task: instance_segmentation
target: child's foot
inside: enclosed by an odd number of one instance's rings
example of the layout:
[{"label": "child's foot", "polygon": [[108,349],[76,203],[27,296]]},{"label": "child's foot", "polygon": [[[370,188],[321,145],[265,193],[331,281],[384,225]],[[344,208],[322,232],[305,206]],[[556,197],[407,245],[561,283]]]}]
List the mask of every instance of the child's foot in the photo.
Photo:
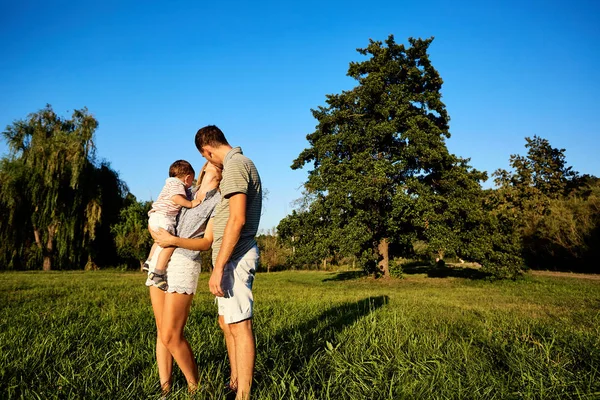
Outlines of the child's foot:
[{"label": "child's foot", "polygon": [[161,290],[165,291],[168,289],[168,285],[164,275],[162,274],[158,274],[154,272],[150,272],[148,279],[152,280],[152,285],[160,289]]}]

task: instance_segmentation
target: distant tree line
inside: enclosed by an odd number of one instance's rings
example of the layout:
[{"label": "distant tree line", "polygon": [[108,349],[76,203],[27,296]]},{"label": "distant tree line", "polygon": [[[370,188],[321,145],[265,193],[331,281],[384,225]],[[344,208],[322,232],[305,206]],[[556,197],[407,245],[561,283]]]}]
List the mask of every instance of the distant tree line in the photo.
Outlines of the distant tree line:
[{"label": "distant tree line", "polygon": [[[598,272],[600,244],[600,183],[597,177],[579,174],[566,164],[565,150],[553,148],[547,140],[537,136],[526,138],[527,155],[511,155],[508,170],[500,169],[492,173],[496,188],[482,189],[488,173],[471,168],[468,160],[449,153],[444,140],[450,138],[448,113],[441,97],[442,80],[426,53],[433,39],[409,39],[409,46],[397,44],[391,35],[385,42],[371,41],[366,49],[357,49],[365,60],[351,63],[347,74],[358,82],[354,89],[326,96],[326,105],[311,111],[317,121],[315,131],[307,136],[309,146],[292,162],[292,169],[311,167],[296,209],[274,229],[257,236],[261,253],[261,269],[268,272],[284,268],[327,268],[333,264],[351,264],[373,274],[386,277],[400,270],[397,259],[417,259],[428,262],[457,259],[479,263],[483,270],[496,277],[516,277],[527,268]],[[99,124],[86,109],[75,110],[70,119],[60,118],[49,106],[7,127],[2,136],[9,145],[9,155],[0,160],[0,269],[92,269],[111,266],[139,268],[152,242],[146,227],[150,203],[137,200],[108,163],[95,158],[94,133]],[[203,254],[204,261],[210,265],[209,254]]]}]

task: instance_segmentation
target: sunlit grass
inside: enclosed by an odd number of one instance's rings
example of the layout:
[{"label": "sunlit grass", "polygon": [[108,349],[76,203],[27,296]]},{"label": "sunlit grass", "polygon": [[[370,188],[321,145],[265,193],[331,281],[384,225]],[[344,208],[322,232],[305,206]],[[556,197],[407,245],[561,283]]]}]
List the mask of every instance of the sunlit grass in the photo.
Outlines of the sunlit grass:
[{"label": "sunlit grass", "polygon": [[[493,399],[600,398],[600,280],[530,276],[518,281],[491,282],[458,278],[431,278],[424,274],[406,274],[404,280],[375,280],[346,273],[292,271],[258,275],[255,283],[257,358],[254,399],[313,399],[486,398]],[[154,360],[155,327],[146,288],[141,273],[95,272],[3,273],[0,294],[0,398],[105,398],[109,399],[158,398],[158,378]],[[206,291],[208,274],[202,274],[186,332],[199,364],[202,388],[197,398],[223,398],[222,385],[228,373],[224,344],[215,319],[216,309],[211,295]],[[187,398],[184,377],[176,370],[174,398]]]}]

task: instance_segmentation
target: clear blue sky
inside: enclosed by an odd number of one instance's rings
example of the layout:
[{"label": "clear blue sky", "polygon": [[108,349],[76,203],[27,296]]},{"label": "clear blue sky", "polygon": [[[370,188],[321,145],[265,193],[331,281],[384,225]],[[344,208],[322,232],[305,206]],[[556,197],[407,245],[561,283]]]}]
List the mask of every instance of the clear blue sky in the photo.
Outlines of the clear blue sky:
[{"label": "clear blue sky", "polygon": [[[355,82],[346,76],[349,62],[362,59],[354,49],[368,45],[368,39],[383,40],[391,33],[404,44],[408,37],[436,37],[430,48],[431,59],[444,80],[443,97],[451,118],[451,138],[447,143],[451,152],[471,159],[472,166],[490,173],[499,168],[507,168],[510,154],[525,154],[524,137],[537,135],[547,138],[554,147],[566,148],[567,161],[576,171],[600,176],[600,82],[600,3],[594,0],[551,1],[398,1],[206,2],[196,1],[144,2],[120,1],[2,1],[0,8],[0,128],[50,103],[58,114],[68,116],[73,109],[86,106],[101,123],[95,137],[99,157],[108,160],[139,200],[156,199],[171,162],[183,157],[199,168],[203,162],[192,141],[197,128],[211,123],[220,126],[233,145],[239,145],[256,163],[269,194],[260,228],[272,228],[292,209],[291,202],[300,197],[307,170],[291,171],[290,164],[308,144],[305,138],[317,125],[309,109],[325,104],[325,95],[352,88]],[[6,144],[0,143],[0,155],[7,152]]]}]

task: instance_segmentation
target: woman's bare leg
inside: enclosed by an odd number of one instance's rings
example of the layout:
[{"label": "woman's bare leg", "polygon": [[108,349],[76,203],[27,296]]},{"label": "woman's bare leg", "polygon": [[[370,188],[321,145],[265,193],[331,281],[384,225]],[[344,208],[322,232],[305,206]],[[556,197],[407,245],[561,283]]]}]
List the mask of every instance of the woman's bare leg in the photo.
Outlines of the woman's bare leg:
[{"label": "woman's bare leg", "polygon": [[172,370],[173,364],[173,357],[161,340],[161,329],[163,312],[164,308],[165,292],[155,287],[150,287],[149,290],[157,328],[156,353],[156,358],[158,367],[160,383],[163,393],[167,393],[170,389],[171,385]]},{"label": "woman's bare leg", "polygon": [[183,331],[190,311],[193,295],[189,295],[176,293],[165,293],[162,321],[160,333],[162,342],[172,355],[186,378],[189,388],[194,391],[197,386],[199,378],[198,371],[192,351],[191,347],[183,335]]}]

